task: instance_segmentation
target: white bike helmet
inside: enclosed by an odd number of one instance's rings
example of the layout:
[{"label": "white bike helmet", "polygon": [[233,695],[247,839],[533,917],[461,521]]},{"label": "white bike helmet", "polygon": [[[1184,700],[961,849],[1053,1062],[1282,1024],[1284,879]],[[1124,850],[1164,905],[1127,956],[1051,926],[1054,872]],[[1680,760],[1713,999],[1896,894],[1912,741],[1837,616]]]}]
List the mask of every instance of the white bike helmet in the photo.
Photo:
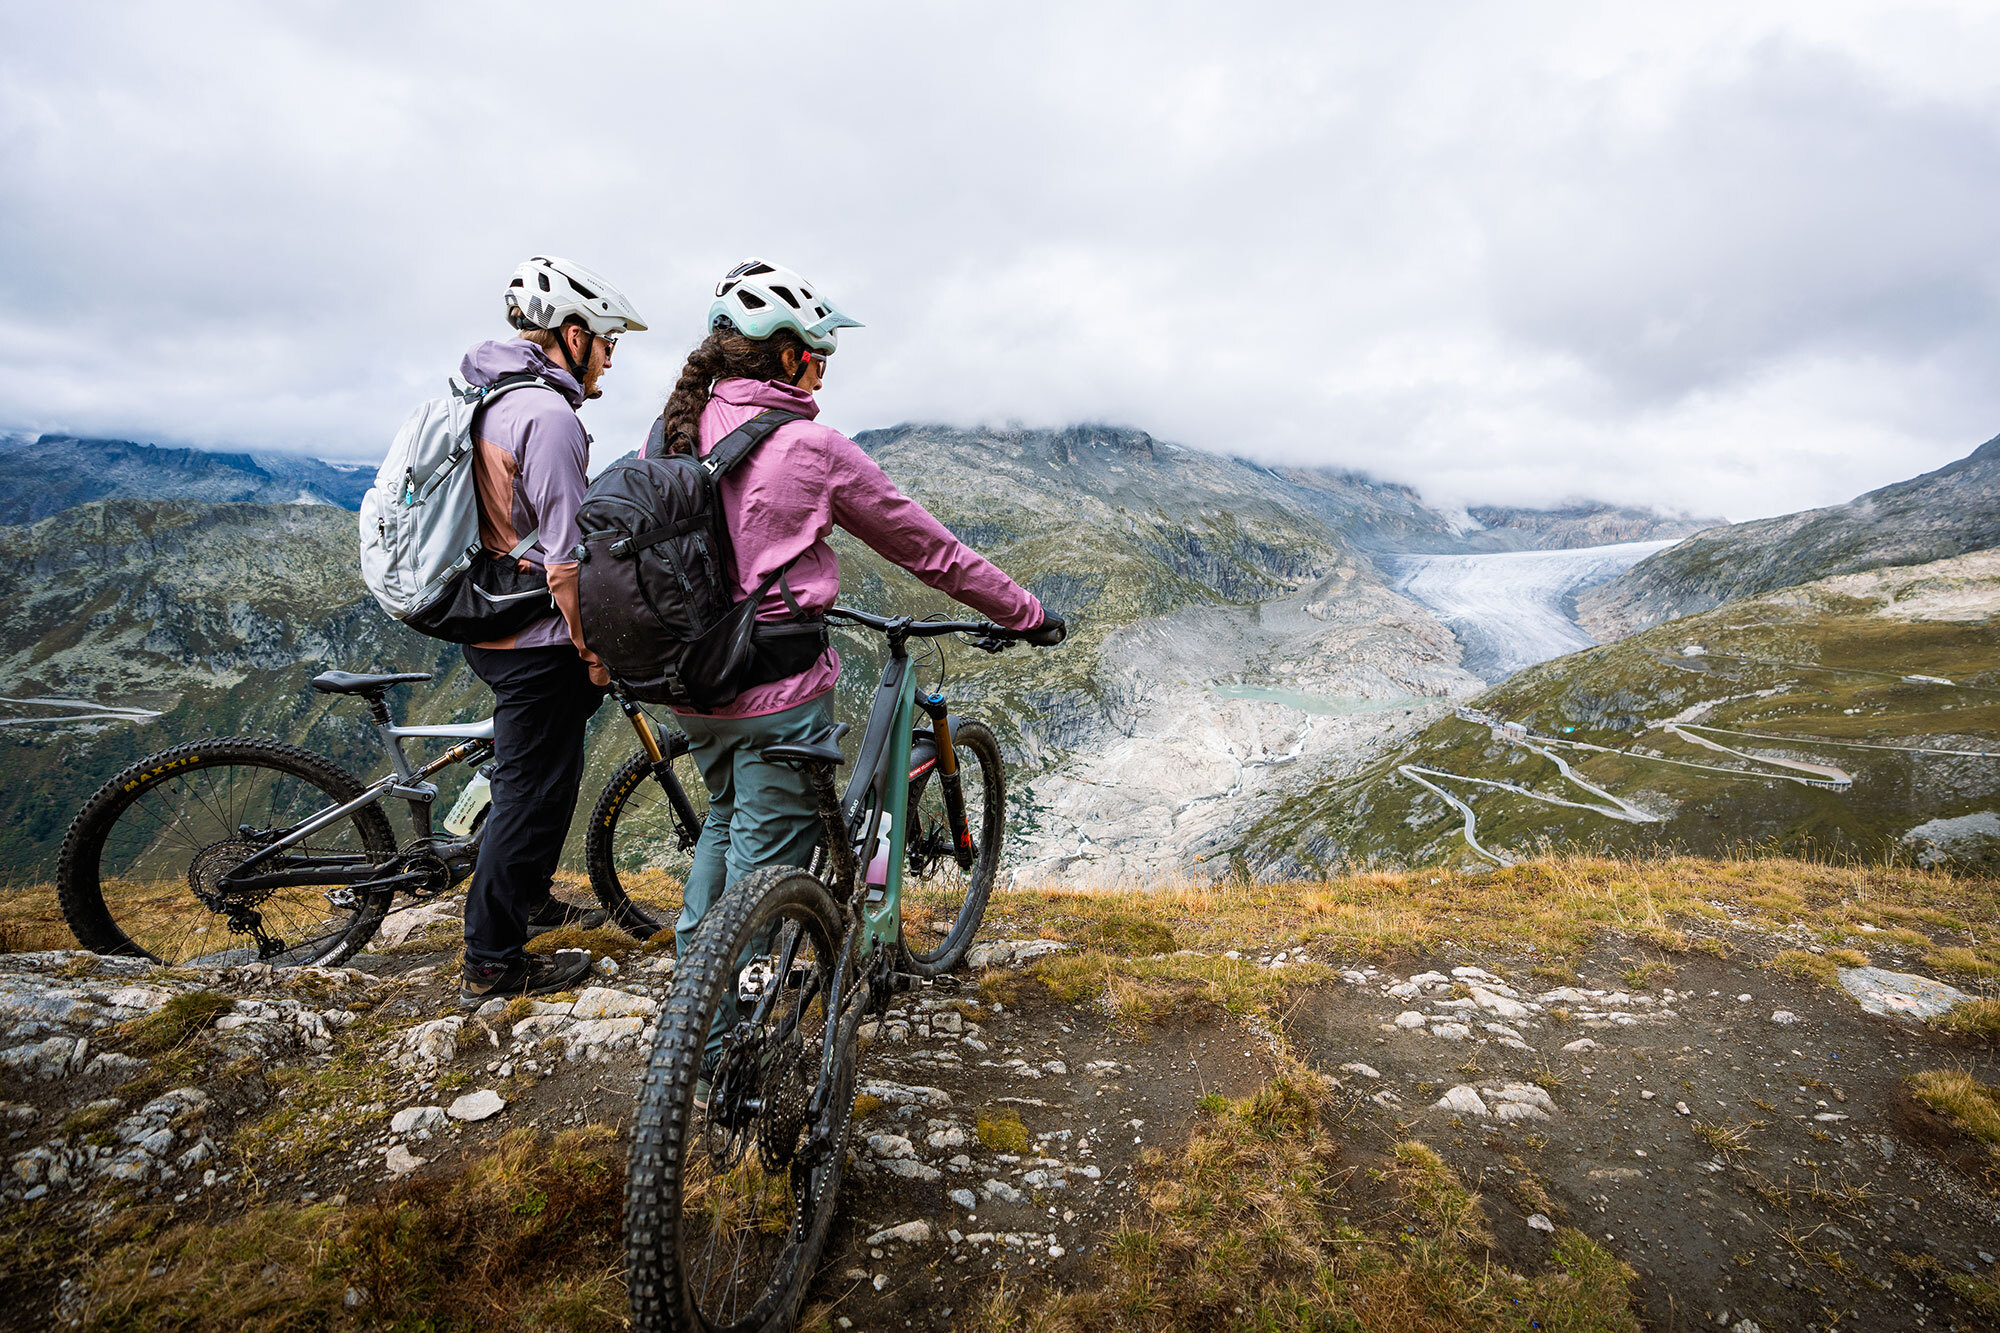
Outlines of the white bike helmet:
[{"label": "white bike helmet", "polygon": [[628,300],[610,284],[589,269],[562,258],[536,256],[519,265],[506,289],[505,300],[509,321],[516,329],[556,329],[573,316],[595,334],[613,334],[627,330],[644,331],[648,327]]},{"label": "white bike helmet", "polygon": [[793,329],[813,351],[825,355],[835,352],[839,328],[865,326],[845,315],[798,273],[753,257],[737,265],[717,285],[707,324],[711,331],[725,318],[746,337],[763,340],[781,327]]}]

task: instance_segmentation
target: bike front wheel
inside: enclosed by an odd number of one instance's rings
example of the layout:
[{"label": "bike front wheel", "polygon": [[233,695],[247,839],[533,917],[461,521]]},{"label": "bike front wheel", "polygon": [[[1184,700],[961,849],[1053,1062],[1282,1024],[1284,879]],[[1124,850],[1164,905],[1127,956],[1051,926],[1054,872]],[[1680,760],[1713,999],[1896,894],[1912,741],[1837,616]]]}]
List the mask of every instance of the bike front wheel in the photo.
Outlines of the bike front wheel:
[{"label": "bike front wheel", "polygon": [[943,774],[933,770],[911,784],[905,845],[906,873],[903,888],[903,943],[910,970],[927,978],[947,973],[960,963],[980,924],[996,875],[1005,829],[1004,770],[997,740],[986,726],[977,722],[955,722],[951,736],[957,760],[961,819],[952,818]]},{"label": "bike front wheel", "polygon": [[675,927],[695,844],[707,811],[707,790],[692,759],[683,754],[671,760],[664,776],[656,771],[646,753],[635,753],[614,773],[592,811],[586,837],[585,858],[592,889],[613,924],[642,939]]},{"label": "bike front wheel", "polygon": [[393,894],[351,887],[397,852],[393,830],[378,804],[355,809],[255,867],[266,886],[238,889],[229,882],[231,870],[308,818],[359,797],[364,790],[352,776],[325,758],[297,747],[248,737],[181,744],[142,760],[112,778],[87,802],[67,831],[56,872],[61,909],[78,942],[94,952],[144,957],[166,965],[266,963],[335,965],[371,939]]},{"label": "bike front wheel", "polygon": [[[861,1011],[832,1012],[834,972],[842,940],[838,910],[815,876],[791,867],[775,867],[749,875],[713,906],[675,974],[639,1097],[630,1151],[626,1219],[632,1315],[636,1329],[740,1333],[788,1328],[826,1241],[848,1148],[853,1096],[853,1036]],[[708,1084],[705,1104],[697,1101],[697,1083]]]}]

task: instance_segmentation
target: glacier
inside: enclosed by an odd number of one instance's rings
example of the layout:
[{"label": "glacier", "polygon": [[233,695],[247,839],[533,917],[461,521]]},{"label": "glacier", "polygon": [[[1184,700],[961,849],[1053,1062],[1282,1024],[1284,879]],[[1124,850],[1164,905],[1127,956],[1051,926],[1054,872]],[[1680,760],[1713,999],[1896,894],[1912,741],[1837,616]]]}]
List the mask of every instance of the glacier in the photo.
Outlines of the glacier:
[{"label": "glacier", "polygon": [[1465,646],[1464,668],[1493,683],[1528,666],[1596,645],[1572,616],[1575,595],[1613,578],[1646,557],[1676,544],[1672,539],[1573,548],[1466,555],[1399,555],[1379,560],[1397,590],[1433,610]]}]

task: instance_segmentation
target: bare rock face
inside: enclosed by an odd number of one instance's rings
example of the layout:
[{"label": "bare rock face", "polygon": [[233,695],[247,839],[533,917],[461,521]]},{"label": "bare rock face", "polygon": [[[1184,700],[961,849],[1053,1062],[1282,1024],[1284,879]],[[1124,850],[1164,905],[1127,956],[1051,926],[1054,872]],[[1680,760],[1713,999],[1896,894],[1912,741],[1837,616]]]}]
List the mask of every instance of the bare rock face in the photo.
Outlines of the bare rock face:
[{"label": "bare rock face", "polygon": [[1010,865],[1019,881],[1089,884],[1230,872],[1228,861],[1211,855],[1240,841],[1239,833],[1283,797],[1343,775],[1446,712],[1448,700],[1475,693],[1484,683],[1459,666],[1460,648],[1448,629],[1421,606],[1391,591],[1361,565],[1343,561],[1333,572],[1292,597],[1251,607],[1193,607],[1115,631],[1099,650],[1098,685],[1116,713],[1116,724],[1077,739],[1065,764],[1028,786],[1035,819]]}]

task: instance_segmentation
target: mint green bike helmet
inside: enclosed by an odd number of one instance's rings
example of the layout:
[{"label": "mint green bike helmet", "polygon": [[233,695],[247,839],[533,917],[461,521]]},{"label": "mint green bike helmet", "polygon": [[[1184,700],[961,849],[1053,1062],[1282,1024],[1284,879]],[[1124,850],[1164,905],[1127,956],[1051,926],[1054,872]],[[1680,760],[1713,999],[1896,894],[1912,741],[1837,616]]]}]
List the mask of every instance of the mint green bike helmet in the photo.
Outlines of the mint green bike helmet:
[{"label": "mint green bike helmet", "polygon": [[725,319],[744,335],[758,341],[769,337],[780,327],[795,331],[812,351],[825,356],[835,352],[839,328],[865,326],[847,316],[798,273],[753,257],[732,268],[715,287],[715,298],[709,310],[708,327],[712,331]]}]

